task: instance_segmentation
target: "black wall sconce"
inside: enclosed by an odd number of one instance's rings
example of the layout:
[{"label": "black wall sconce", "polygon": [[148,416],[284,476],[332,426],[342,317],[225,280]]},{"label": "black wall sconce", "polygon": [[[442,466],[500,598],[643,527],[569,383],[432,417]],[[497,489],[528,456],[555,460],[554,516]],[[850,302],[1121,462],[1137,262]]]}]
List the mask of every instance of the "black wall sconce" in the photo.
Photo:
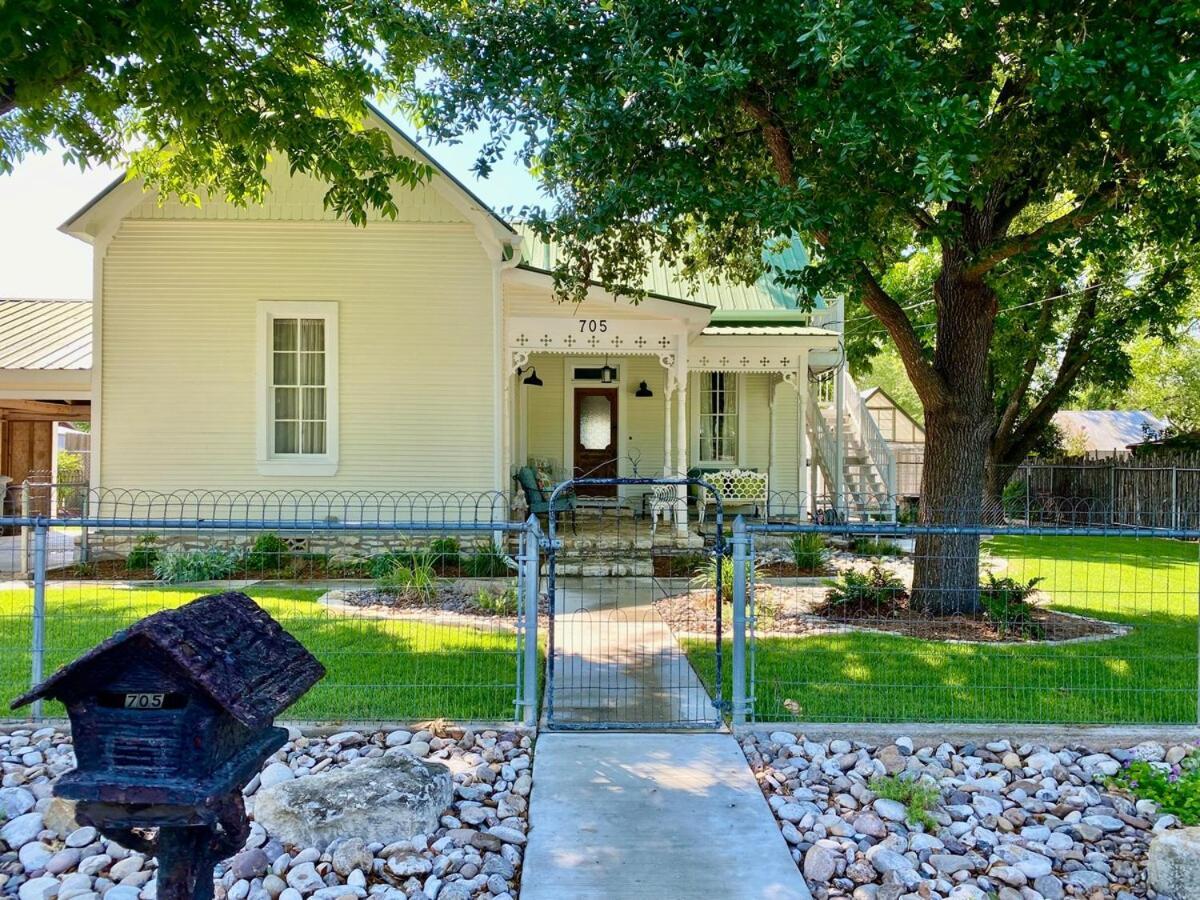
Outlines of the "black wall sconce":
[{"label": "black wall sconce", "polygon": [[531,386],[541,387],[544,383],[537,375],[535,366],[527,369],[518,368],[517,372],[518,376],[527,371],[530,373],[523,380],[523,384]]},{"label": "black wall sconce", "polygon": [[648,388],[647,382],[643,380],[635,393],[635,397],[642,398],[649,398],[654,396],[652,390]]}]

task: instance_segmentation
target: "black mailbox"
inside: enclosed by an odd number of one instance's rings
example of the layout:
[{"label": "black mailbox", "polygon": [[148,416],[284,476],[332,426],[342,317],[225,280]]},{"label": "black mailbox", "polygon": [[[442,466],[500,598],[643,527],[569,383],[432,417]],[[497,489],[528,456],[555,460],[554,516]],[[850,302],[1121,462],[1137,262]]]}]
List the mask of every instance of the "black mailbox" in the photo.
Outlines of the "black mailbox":
[{"label": "black mailbox", "polygon": [[77,768],[59,779],[54,793],[78,801],[78,815],[124,845],[159,854],[159,898],[212,896],[212,865],[244,844],[247,828],[241,790],[268,757],[286,742],[287,731],[272,725],[274,717],[292,704],[326,673],[320,662],[245,594],[233,592],[203,597],[176,609],[159,612],[114,635],[12,703],[14,709],[43,697],[64,702],[71,721]]}]

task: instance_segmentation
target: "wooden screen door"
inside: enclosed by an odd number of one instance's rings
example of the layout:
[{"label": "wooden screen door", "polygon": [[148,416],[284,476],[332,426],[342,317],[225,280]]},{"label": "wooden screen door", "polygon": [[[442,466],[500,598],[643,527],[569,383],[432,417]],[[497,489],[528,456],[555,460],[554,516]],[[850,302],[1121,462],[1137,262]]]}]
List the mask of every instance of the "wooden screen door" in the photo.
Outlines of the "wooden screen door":
[{"label": "wooden screen door", "polygon": [[[618,474],[618,390],[614,388],[589,388],[575,388],[574,395],[574,478],[616,478]],[[616,496],[616,485],[589,486],[580,493],[596,496]]]}]

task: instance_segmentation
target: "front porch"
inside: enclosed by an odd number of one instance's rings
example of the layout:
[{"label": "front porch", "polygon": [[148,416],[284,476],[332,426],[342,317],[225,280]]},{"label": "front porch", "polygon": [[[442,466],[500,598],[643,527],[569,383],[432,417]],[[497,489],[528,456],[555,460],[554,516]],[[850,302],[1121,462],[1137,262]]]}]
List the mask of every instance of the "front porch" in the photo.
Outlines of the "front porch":
[{"label": "front porch", "polygon": [[[537,473],[542,486],[579,478],[675,478],[740,470],[758,474],[765,506],[767,491],[803,498],[810,496],[809,373],[836,365],[837,333],[822,328],[793,323],[751,329],[711,324],[712,308],[654,298],[637,305],[586,304],[572,311],[557,307],[546,315],[548,297],[510,297],[505,323],[505,367],[502,384],[502,471],[528,479]],[[626,510],[630,516],[650,522],[649,485],[580,486],[580,506]],[[664,529],[680,548],[696,543],[700,508],[679,490],[657,529],[653,541],[664,541]],[[651,540],[649,524],[636,535],[602,516],[580,524],[580,532],[612,545]],[[507,487],[522,493],[515,479]],[[559,531],[566,540],[569,529],[560,525]]]}]

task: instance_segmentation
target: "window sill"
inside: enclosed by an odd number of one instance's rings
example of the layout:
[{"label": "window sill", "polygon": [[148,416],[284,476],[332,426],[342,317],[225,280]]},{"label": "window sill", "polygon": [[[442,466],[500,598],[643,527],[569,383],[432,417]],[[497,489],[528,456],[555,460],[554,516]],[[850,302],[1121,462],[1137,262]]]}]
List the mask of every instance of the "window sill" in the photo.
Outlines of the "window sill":
[{"label": "window sill", "polygon": [[262,475],[291,476],[329,476],[337,473],[338,465],[336,459],[322,458],[314,458],[309,460],[297,459],[270,459],[257,461],[257,472]]}]

